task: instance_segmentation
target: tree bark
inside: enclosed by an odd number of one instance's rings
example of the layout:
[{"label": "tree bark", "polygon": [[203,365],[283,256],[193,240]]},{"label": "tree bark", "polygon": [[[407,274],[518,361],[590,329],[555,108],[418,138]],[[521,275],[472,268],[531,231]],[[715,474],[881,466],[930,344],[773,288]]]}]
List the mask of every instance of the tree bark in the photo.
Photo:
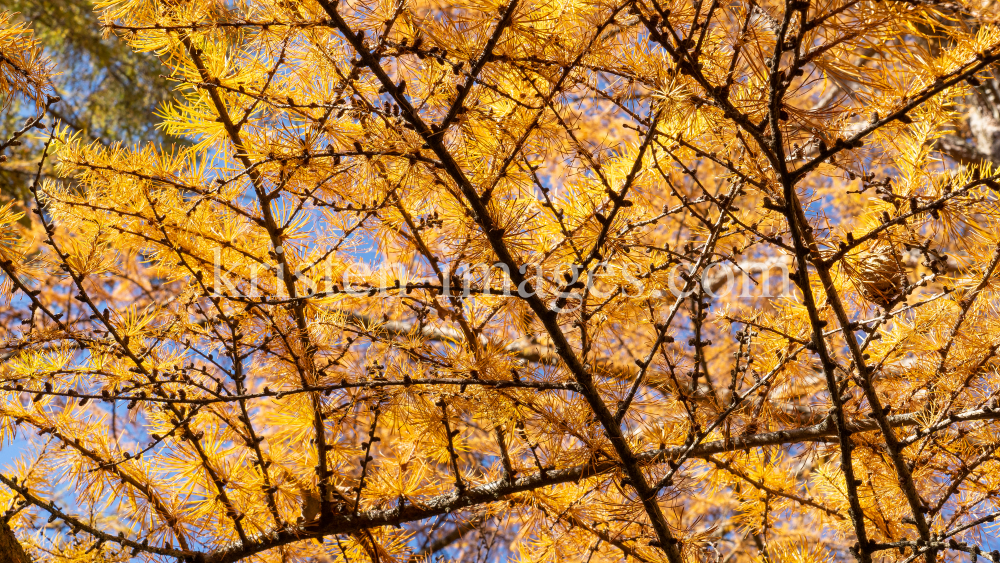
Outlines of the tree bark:
[{"label": "tree bark", "polygon": [[31,563],[30,559],[16,538],[13,532],[6,522],[0,520],[0,563]]}]

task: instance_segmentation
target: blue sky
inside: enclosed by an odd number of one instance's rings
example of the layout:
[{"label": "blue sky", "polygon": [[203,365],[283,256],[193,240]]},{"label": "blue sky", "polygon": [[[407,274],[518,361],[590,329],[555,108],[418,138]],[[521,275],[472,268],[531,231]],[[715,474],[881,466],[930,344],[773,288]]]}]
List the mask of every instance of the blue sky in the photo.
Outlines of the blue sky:
[{"label": "blue sky", "polygon": [[5,471],[9,469],[14,461],[23,453],[26,445],[27,445],[25,441],[19,438],[13,443],[0,446],[0,467]]}]

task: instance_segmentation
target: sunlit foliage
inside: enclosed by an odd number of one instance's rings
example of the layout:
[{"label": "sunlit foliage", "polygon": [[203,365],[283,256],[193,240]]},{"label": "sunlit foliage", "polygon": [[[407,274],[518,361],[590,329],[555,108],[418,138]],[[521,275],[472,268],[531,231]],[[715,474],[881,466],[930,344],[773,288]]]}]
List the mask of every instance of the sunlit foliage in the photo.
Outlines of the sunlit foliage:
[{"label": "sunlit foliage", "polygon": [[37,561],[344,561],[418,561],[440,556],[462,561],[937,561],[1000,557],[987,542],[1000,509],[999,341],[1000,181],[981,110],[1000,98],[992,72],[1000,58],[1000,29],[993,0],[833,0],[349,1],[98,0],[95,5],[107,36],[161,60],[173,97],[157,114],[164,133],[190,140],[189,147],[92,141],[52,117],[46,66],[21,27],[0,31],[1,91],[37,101],[37,114],[19,134],[39,138],[38,170],[54,162],[59,178],[33,177],[30,224],[0,209],[0,263],[4,276],[0,435],[32,444],[15,468],[0,475],[4,516],[28,554]]}]

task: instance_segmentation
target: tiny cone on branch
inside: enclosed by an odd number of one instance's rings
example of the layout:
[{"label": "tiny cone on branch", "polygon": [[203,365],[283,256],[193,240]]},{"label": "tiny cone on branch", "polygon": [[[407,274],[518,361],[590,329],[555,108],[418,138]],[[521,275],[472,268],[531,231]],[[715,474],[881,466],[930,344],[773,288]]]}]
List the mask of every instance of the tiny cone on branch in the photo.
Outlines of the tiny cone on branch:
[{"label": "tiny cone on branch", "polygon": [[901,295],[908,283],[905,271],[905,267],[898,252],[892,247],[888,245],[882,245],[846,256],[842,263],[844,270],[864,298],[884,308],[888,309]]}]

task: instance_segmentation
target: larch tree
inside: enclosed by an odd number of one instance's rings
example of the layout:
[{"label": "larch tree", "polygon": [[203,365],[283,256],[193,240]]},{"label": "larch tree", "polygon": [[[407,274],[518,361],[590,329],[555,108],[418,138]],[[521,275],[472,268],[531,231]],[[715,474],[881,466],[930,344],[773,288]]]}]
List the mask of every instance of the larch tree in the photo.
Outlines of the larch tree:
[{"label": "larch tree", "polygon": [[[0,11],[10,12],[14,16],[12,21],[29,23],[39,47],[51,59],[49,64],[57,70],[50,78],[50,92],[64,99],[59,105],[50,107],[48,115],[72,130],[82,132],[89,140],[100,140],[106,144],[118,141],[133,142],[174,143],[180,141],[155,128],[158,122],[155,110],[170,98],[171,91],[154,54],[136,52],[113,37],[104,37],[91,0],[0,0]],[[21,136],[22,144],[6,151],[7,160],[0,164],[0,205],[12,200],[20,203],[31,199],[28,187],[36,170],[37,158],[45,139],[37,136]],[[34,100],[15,98],[0,118],[0,138],[5,139],[21,127],[26,118],[34,115]],[[48,161],[42,173],[48,175],[53,173],[53,162]],[[28,216],[21,220],[27,224]]]},{"label": "larch tree", "polygon": [[36,112],[0,149],[35,138],[28,222],[9,205],[0,212],[0,262],[4,303],[0,311],[0,437],[29,443],[19,461],[0,474],[0,562],[234,562],[604,561],[1000,561],[991,539],[1000,509],[1000,201],[1000,92],[994,71],[1000,61],[1000,8],[994,0],[371,0],[99,0],[94,4],[107,37],[160,60],[172,100],[157,111],[162,133],[191,141],[186,147],[90,140],[60,121],[50,77],[61,70],[43,59],[27,28],[0,19],[0,86],[5,104],[28,99]]}]

